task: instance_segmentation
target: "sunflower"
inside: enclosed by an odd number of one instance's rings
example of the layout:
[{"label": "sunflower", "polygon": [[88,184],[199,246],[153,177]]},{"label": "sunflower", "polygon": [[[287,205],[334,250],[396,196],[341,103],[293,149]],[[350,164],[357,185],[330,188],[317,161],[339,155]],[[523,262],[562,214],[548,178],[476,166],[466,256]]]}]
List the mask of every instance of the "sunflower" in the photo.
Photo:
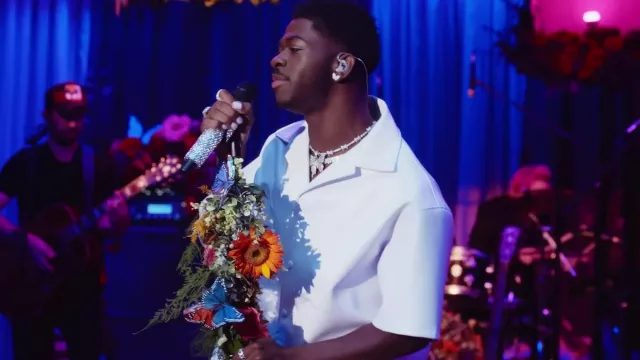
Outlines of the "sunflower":
[{"label": "sunflower", "polygon": [[234,248],[227,253],[234,261],[235,269],[242,274],[257,279],[262,275],[268,279],[281,268],[282,264],[283,249],[278,236],[269,229],[258,238],[254,228],[251,228],[248,235],[240,233],[237,240],[233,243]]}]

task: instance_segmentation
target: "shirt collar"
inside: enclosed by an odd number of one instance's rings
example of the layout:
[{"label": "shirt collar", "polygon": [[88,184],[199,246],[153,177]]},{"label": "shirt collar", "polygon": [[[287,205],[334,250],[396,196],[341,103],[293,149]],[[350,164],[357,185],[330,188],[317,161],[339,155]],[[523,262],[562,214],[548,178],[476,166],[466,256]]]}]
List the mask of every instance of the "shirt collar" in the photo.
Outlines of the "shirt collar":
[{"label": "shirt collar", "polygon": [[[395,171],[398,156],[402,141],[401,133],[394,120],[390,112],[386,103],[381,99],[374,97],[369,97],[372,102],[373,106],[377,107],[380,116],[368,135],[362,139],[359,143],[341,157],[345,160],[349,159],[354,165],[358,167],[376,171],[389,172]],[[301,121],[284,128],[276,132],[275,136],[285,143],[290,144],[301,134],[307,135],[307,125],[306,121]],[[306,137],[308,143],[308,134]]]}]

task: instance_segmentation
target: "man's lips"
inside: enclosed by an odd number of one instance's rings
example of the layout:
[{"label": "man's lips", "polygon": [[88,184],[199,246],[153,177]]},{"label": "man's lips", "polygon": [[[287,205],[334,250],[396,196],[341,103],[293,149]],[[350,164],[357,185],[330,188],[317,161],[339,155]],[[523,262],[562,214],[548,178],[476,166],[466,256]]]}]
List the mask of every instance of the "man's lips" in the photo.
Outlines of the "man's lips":
[{"label": "man's lips", "polygon": [[272,77],[272,88],[276,89],[275,88],[283,84],[289,80],[285,77],[281,75],[277,74],[273,74]]}]

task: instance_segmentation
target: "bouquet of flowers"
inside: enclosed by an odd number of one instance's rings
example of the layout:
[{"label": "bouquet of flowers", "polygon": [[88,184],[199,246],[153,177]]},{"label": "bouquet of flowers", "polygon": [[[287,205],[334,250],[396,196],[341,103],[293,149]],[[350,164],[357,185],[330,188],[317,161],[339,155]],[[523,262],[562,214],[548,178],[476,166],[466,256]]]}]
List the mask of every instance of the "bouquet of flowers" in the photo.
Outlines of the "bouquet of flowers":
[{"label": "bouquet of flowers", "polygon": [[433,344],[429,356],[429,360],[468,360],[482,359],[482,350],[481,341],[478,335],[473,331],[474,326],[473,322],[464,322],[459,315],[445,310],[443,313],[443,319],[441,325],[441,338]]},{"label": "bouquet of flowers", "polygon": [[218,172],[212,188],[203,187],[202,190],[206,196],[202,202],[190,204],[200,214],[188,229],[188,236],[191,240],[177,268],[186,280],[173,299],[169,300],[164,309],[158,311],[148,326],[182,317],[187,321],[202,325],[203,330],[194,345],[212,359],[229,359],[243,347],[255,340],[269,336],[257,299],[260,289],[258,281],[261,277],[270,278],[282,268],[283,249],[277,234],[265,227],[264,193],[257,185],[247,184],[242,175],[242,159],[228,157]]}]

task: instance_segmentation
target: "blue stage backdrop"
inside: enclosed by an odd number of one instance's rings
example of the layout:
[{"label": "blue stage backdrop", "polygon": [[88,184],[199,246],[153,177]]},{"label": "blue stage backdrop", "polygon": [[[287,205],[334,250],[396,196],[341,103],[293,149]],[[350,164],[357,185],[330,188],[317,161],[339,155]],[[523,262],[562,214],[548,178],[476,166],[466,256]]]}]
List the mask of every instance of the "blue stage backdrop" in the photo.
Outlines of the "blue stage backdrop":
[{"label": "blue stage backdrop", "polygon": [[[89,139],[96,144],[108,145],[113,138],[125,136],[129,115],[136,115],[146,130],[157,124],[169,113],[186,113],[197,118],[202,108],[211,103],[218,88],[231,88],[246,79],[258,85],[260,93],[256,104],[258,123],[249,146],[249,158],[254,158],[267,135],[296,118],[277,109],[269,85],[269,61],[276,52],[277,43],[298,0],[282,0],[280,4],[257,6],[224,2],[209,8],[177,1],[158,7],[131,5],[117,18],[110,1],[26,1],[8,0],[0,4],[3,18],[0,46],[7,55],[0,60],[4,95],[0,100],[3,117],[0,147],[0,161],[4,161],[21,146],[26,136],[38,124],[44,89],[55,82],[70,79],[86,83],[91,95]],[[407,0],[397,3],[384,0],[356,0],[370,8],[378,21],[382,40],[383,54],[380,68],[372,77],[372,91],[388,101],[407,140],[425,166],[438,180],[449,203],[457,209],[458,239],[464,242],[478,202],[491,193],[499,192],[519,162],[522,151],[522,116],[502,99],[493,97],[479,89],[474,100],[466,97],[469,73],[468,60],[473,51],[478,57],[478,78],[516,102],[523,102],[525,80],[504,62],[494,47],[495,34],[485,28],[504,29],[516,20],[503,0],[477,1]]]},{"label": "blue stage backdrop", "polygon": [[[256,104],[259,121],[249,147],[249,158],[255,156],[265,138],[277,128],[296,118],[275,108],[269,84],[269,60],[276,53],[277,43],[298,1],[281,0],[281,4],[255,7],[249,4],[222,3],[210,8],[178,2],[155,8],[131,5],[117,18],[110,2],[54,2],[10,0],[2,3],[2,48],[7,56],[0,60],[5,97],[1,98],[3,115],[0,162],[19,148],[27,134],[38,122],[44,89],[53,82],[71,79],[88,84],[91,94],[90,139],[105,146],[115,137],[125,136],[129,115],[137,115],[146,129],[156,125],[169,113],[182,112],[197,117],[201,109],[212,101],[215,93],[220,87],[231,88],[244,79],[259,85],[260,95]],[[372,79],[372,91],[388,101],[407,140],[423,163],[435,175],[452,207],[458,202],[459,239],[464,239],[475,205],[491,191],[498,192],[517,165],[522,152],[522,116],[505,102],[480,90],[474,99],[466,98],[469,56],[475,49],[478,59],[478,78],[494,87],[507,97],[519,102],[523,100],[524,82],[501,58],[493,46],[496,36],[484,27],[502,29],[515,21],[502,0],[478,3],[474,1],[408,0],[397,3],[383,0],[359,0],[370,8],[378,21],[384,50],[381,66]]]},{"label": "blue stage backdrop", "polygon": [[[211,104],[218,89],[223,88],[231,90],[241,81],[250,81],[258,86],[259,94],[255,104],[258,121],[248,148],[250,158],[255,157],[265,139],[272,131],[293,121],[295,117],[279,110],[275,105],[270,85],[271,73],[269,61],[277,52],[278,44],[298,0],[283,0],[277,5],[254,6],[248,3],[238,5],[230,1],[217,4],[211,8],[175,1],[160,7],[130,6],[118,17],[114,16],[111,4],[104,2],[99,21],[93,28],[89,80],[97,95],[93,104],[93,117],[96,121],[93,137],[95,141],[105,141],[105,135],[121,136],[125,133],[128,115],[135,115],[142,123],[145,129],[155,126],[170,113],[185,113],[197,118],[204,107]],[[353,0],[368,8],[368,0]]]},{"label": "blue stage backdrop", "polygon": [[[2,92],[0,99],[0,164],[4,164],[10,155],[22,147],[27,137],[35,132],[36,126],[42,121],[40,116],[44,103],[44,92],[51,84],[68,80],[83,81],[87,71],[92,13],[89,0],[49,0],[39,1],[7,0],[0,2],[0,86]],[[6,213],[14,220],[17,213],[13,203]]]},{"label": "blue stage backdrop", "polygon": [[[491,190],[498,192],[517,165],[521,154],[521,115],[500,99],[494,99],[480,91],[476,99],[467,99],[468,59],[475,48],[478,56],[478,76],[518,102],[523,100],[524,80],[513,72],[494,49],[495,35],[482,27],[501,29],[514,20],[503,1],[495,0],[481,6],[472,1],[434,1],[408,0],[397,3],[382,0],[360,1],[362,5],[369,6],[378,20],[384,50],[380,68],[372,77],[371,90],[388,101],[407,140],[423,163],[435,176],[452,207],[460,199],[468,218],[472,217],[476,205]],[[269,61],[276,51],[277,43],[298,1],[281,1],[280,5],[254,6],[222,3],[209,9],[178,2],[154,9],[133,6],[126,9],[120,17],[114,16],[110,5],[104,5],[92,30],[89,81],[96,95],[93,103],[94,141],[102,141],[125,134],[128,114],[137,115],[145,129],[155,125],[169,113],[182,112],[197,117],[202,108],[213,100],[215,92],[221,87],[232,88],[241,81],[248,80],[257,84],[261,93],[256,103],[258,122],[249,145],[249,158],[254,158],[268,134],[297,118],[276,108],[269,84],[270,72]],[[459,234],[461,241],[471,220],[465,220]]]},{"label": "blue stage backdrop", "polygon": [[[131,5],[116,18],[111,1],[67,0],[0,0],[0,119],[0,164],[20,148],[39,122],[45,88],[58,81],[73,80],[87,84],[92,98],[88,139],[97,144],[108,145],[113,138],[126,136],[129,115],[135,115],[148,130],[171,113],[186,113],[197,118],[203,107],[211,103],[218,88],[231,88],[247,79],[258,85],[260,93],[256,104],[258,123],[249,145],[249,158],[254,158],[268,134],[297,118],[276,109],[271,90],[269,61],[276,52],[278,41],[298,0],[281,0],[279,5],[237,5],[230,1],[207,8],[178,1],[154,8]],[[372,75],[371,91],[388,102],[406,139],[422,162],[438,181],[449,204],[456,210],[457,241],[465,244],[478,203],[491,194],[500,193],[525,152],[531,159],[549,163],[557,151],[551,150],[555,135],[536,124],[533,118],[523,124],[523,115],[508,104],[507,99],[523,104],[526,80],[506,64],[494,46],[497,39],[493,30],[505,29],[517,20],[504,0],[356,0],[369,8],[378,20],[383,47],[382,62],[377,72]],[[539,87],[529,89],[528,104],[541,117],[560,114],[556,99]],[[477,56],[477,77],[497,92],[492,94],[479,88],[472,100],[466,96],[469,79],[469,58],[474,51]],[[573,100],[574,116],[588,118],[594,114],[585,103],[593,103],[593,96],[585,93]],[[588,139],[594,139],[595,121],[585,121],[579,130]],[[6,214],[15,220],[15,212],[12,207]]]},{"label": "blue stage backdrop", "polygon": [[[434,175],[450,205],[456,209],[457,243],[465,243],[474,219],[477,204],[489,195],[500,192],[519,163],[522,152],[522,115],[507,103],[505,98],[522,103],[526,82],[502,58],[494,45],[498,38],[493,30],[499,31],[513,24],[516,19],[507,2],[500,0],[477,1],[415,0],[400,1],[372,0],[372,11],[378,20],[383,44],[383,56],[380,71],[382,97],[387,100],[399,123],[405,138],[428,170]],[[477,78],[496,92],[497,97],[478,87],[474,98],[468,98],[470,55],[475,52],[477,59]]]}]

